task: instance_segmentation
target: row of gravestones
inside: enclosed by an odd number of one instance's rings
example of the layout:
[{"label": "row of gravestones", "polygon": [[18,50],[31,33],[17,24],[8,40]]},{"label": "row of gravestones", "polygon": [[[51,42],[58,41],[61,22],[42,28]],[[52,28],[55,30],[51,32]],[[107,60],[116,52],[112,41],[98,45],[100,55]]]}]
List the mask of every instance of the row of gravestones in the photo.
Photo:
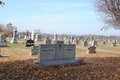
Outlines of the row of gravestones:
[{"label": "row of gravestones", "polygon": [[77,58],[75,58],[75,54],[76,46],[75,44],[64,44],[64,41],[57,41],[55,36],[53,43],[55,44],[51,44],[51,39],[50,41],[49,37],[46,37],[46,40],[43,42],[46,44],[41,44],[37,46],[33,46],[33,48],[31,50],[30,55],[38,55],[38,60],[33,62],[37,62],[42,64],[40,65],[46,66],[59,65],[63,64],[78,63],[79,61],[79,59]]},{"label": "row of gravestones", "polygon": [[[36,34],[36,38],[34,34],[34,38],[30,38],[32,39],[31,40],[39,41],[42,41],[42,36],[40,34]],[[25,36],[24,39],[27,39],[31,37],[29,37]]]},{"label": "row of gravestones", "polygon": [[[31,49],[30,55],[37,55],[38,51],[38,46],[33,46],[33,49]],[[94,48],[96,47],[91,47],[94,46],[98,46],[97,43],[98,42],[93,40],[92,43],[92,44],[90,48]],[[51,44],[51,40],[49,40],[48,36],[44,43],[45,44]],[[84,41],[83,46],[88,46],[86,41]],[[95,51],[95,49],[92,50],[94,51],[91,50],[86,52],[88,53],[89,52],[90,52],[94,53]],[[117,46],[115,45],[113,44],[113,46]],[[54,42],[55,44],[55,41]],[[69,44],[69,41],[68,42]],[[103,42],[103,44],[104,44],[104,43]],[[29,45],[29,47],[30,47],[30,46]],[[89,49],[88,48],[88,50],[89,50]]]},{"label": "row of gravestones", "polygon": [[[34,40],[27,40],[25,44],[25,47],[29,47],[34,46]],[[91,47],[92,46],[98,46],[97,43],[98,42],[94,40],[93,39]],[[45,44],[51,44],[51,40],[46,39],[44,43]],[[82,46],[88,46],[87,42],[85,41],[84,41]],[[69,38],[68,39],[67,43],[70,44],[71,44]],[[115,41],[111,46],[116,46],[116,45]],[[104,45],[107,43],[103,42]],[[54,42],[55,44],[55,41]],[[77,41],[76,40],[76,42],[77,42]],[[78,42],[79,44],[79,41]]]},{"label": "row of gravestones", "polygon": [[[120,43],[120,41],[115,40],[111,39],[112,40],[108,39],[109,40],[101,39],[95,39],[95,41],[101,42],[105,41],[107,43],[113,42]],[[77,38],[79,39],[73,38],[73,37],[72,35],[70,41],[74,43],[75,44],[77,39],[79,42],[80,40],[83,41],[83,39]],[[85,39],[87,42],[90,41],[90,45],[91,44],[93,40],[93,36],[91,36],[90,39]],[[67,40],[69,39],[65,37],[64,38],[60,38],[59,36],[58,40],[64,40],[62,39]],[[50,37],[50,39],[51,39],[51,38]]]},{"label": "row of gravestones", "polygon": [[[37,41],[42,41],[42,38],[40,34],[36,34],[36,36],[34,40]],[[16,35],[16,39],[19,40],[23,39],[27,39],[29,38],[25,35],[23,38],[21,35]],[[9,35],[11,36],[7,37],[7,39],[12,39],[13,37],[13,35]]]},{"label": "row of gravestones", "polygon": [[[7,38],[12,38],[13,41],[10,43],[14,43],[14,41],[18,39],[18,40],[22,38],[23,38],[20,34],[18,37],[17,32],[17,27],[14,27],[13,34],[14,35],[11,35]],[[36,34],[36,39],[35,36],[35,30],[34,28],[31,36],[32,40],[38,41],[42,41],[42,38],[40,34]],[[30,38],[30,34],[27,38],[27,36],[24,37],[24,39]],[[14,39],[13,40],[13,38],[14,38]]]},{"label": "row of gravestones", "polygon": [[[56,65],[61,64],[78,63],[79,61],[79,59],[76,59],[75,56],[75,52],[76,48],[75,44],[70,44],[70,40],[68,40],[68,44],[64,44],[64,41],[57,41],[55,36],[54,40],[54,44],[51,44],[51,40],[47,37],[46,41],[45,39],[45,44],[41,44],[37,46],[39,47],[36,47],[32,44],[34,46],[32,51],[36,50],[38,56],[38,60],[34,62],[38,62],[40,63],[44,66]],[[96,53],[95,51],[95,47],[93,46],[92,46],[88,48],[88,53],[92,53],[90,52],[94,53],[92,52]],[[35,43],[30,41],[32,40],[28,40],[29,43]]]},{"label": "row of gravestones", "polygon": [[[56,37],[54,37],[53,45],[52,43],[51,45],[51,40],[49,38],[48,36],[44,42],[46,44],[41,44],[37,46],[33,46],[31,50],[30,55],[38,55],[38,60],[33,62],[37,62],[40,63],[44,66],[58,65],[63,64],[78,63],[79,61],[79,59],[75,58],[75,55],[76,45],[74,44],[64,44],[64,41],[60,41],[56,40]],[[95,48],[97,47],[93,46],[90,46],[87,51],[87,53],[96,53]],[[69,43],[69,39],[68,42]]]},{"label": "row of gravestones", "polygon": [[42,64],[40,65],[46,66],[59,65],[63,64],[78,63],[79,61],[79,59],[77,58],[75,58],[75,54],[76,46],[75,44],[64,44],[64,41],[57,41],[57,34],[55,34],[54,36],[54,40],[52,45],[51,43],[51,39],[50,41],[49,37],[46,37],[46,41],[45,39],[44,44],[41,44],[37,46],[33,46],[33,48],[31,50],[30,55],[38,55],[38,60],[33,62],[37,62]]}]

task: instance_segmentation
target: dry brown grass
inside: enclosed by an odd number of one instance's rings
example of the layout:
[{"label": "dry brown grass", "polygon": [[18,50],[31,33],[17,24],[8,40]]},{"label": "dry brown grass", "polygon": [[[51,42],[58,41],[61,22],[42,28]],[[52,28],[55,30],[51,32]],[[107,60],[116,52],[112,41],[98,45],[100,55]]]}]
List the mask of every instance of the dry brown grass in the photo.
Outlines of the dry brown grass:
[{"label": "dry brown grass", "polygon": [[[119,70],[120,72],[120,55],[119,53],[115,53],[117,48],[117,52],[119,47],[120,50],[120,46],[114,47],[116,48],[110,49],[113,47],[108,48],[109,51],[105,51],[105,49],[102,49],[102,47],[97,47],[96,51],[98,52],[96,53],[90,54],[86,54],[87,47],[81,47],[82,45],[83,44],[77,45],[76,52],[76,57],[80,59],[80,62],[77,64],[73,64],[62,66],[43,67],[40,64],[31,62],[34,60],[37,60],[37,56],[29,56],[30,48],[31,47],[24,47],[24,44],[21,43],[25,40],[18,40],[18,44],[10,44],[9,41],[11,40],[8,40],[8,45],[9,47],[0,48],[2,56],[10,55],[9,56],[11,57],[1,58],[0,59],[0,80],[4,79],[7,80],[9,79],[14,80],[14,79],[21,80],[33,79],[34,80],[44,79],[49,80],[59,80],[57,79],[64,80],[69,80],[73,79],[74,80],[78,79],[82,80],[87,79],[92,80],[96,79],[94,80],[100,79],[98,80],[105,79],[113,79],[118,80],[120,79],[119,74],[120,76]],[[44,42],[42,41],[36,41],[35,43],[36,45],[41,44]],[[110,47],[108,46],[106,44],[106,47]],[[111,51],[113,51],[114,52],[108,52]]]}]

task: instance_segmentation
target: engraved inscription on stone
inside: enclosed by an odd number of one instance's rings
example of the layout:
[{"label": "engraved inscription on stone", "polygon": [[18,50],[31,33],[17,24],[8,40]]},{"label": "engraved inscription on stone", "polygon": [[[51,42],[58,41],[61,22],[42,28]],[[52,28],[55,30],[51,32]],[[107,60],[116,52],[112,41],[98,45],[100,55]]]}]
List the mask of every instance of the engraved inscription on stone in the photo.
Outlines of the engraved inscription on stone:
[{"label": "engraved inscription on stone", "polygon": [[66,48],[65,47],[64,52],[75,52],[75,48]]},{"label": "engraved inscription on stone", "polygon": [[38,50],[33,50],[33,52],[38,52]]},{"label": "engraved inscription on stone", "polygon": [[55,48],[42,48],[42,53],[55,53]]}]

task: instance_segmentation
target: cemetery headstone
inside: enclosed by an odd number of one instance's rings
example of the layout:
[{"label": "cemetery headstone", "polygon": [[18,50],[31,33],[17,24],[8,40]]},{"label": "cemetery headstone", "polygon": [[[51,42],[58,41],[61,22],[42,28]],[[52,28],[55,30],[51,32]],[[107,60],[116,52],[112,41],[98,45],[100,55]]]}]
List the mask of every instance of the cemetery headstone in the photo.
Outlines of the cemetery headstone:
[{"label": "cemetery headstone", "polygon": [[64,41],[57,41],[57,44],[42,44],[38,45],[38,60],[34,62],[37,62],[41,64],[43,66],[47,66],[58,65],[62,65],[60,64],[64,65],[62,64],[78,63],[79,61],[79,59],[75,58],[75,52],[76,48],[75,44],[64,44]]},{"label": "cemetery headstone", "polygon": [[60,40],[60,37],[58,37],[58,40]]},{"label": "cemetery headstone", "polygon": [[67,44],[71,44],[69,37],[68,36]]},{"label": "cemetery headstone", "polygon": [[79,44],[79,40],[76,40],[76,44]]},{"label": "cemetery headstone", "polygon": [[36,34],[36,38],[35,41],[42,41],[42,38],[40,34]]},{"label": "cemetery headstone", "polygon": [[76,44],[76,38],[74,38],[73,43],[74,44]]},{"label": "cemetery headstone", "polygon": [[11,43],[17,43],[17,35],[16,37],[17,33],[17,27],[14,27],[13,33],[13,37]]},{"label": "cemetery headstone", "polygon": [[21,40],[21,35],[18,35],[18,38],[16,39]]},{"label": "cemetery headstone", "polygon": [[18,35],[16,35],[16,39],[18,40]]},{"label": "cemetery headstone", "polygon": [[35,40],[35,29],[33,29],[32,36],[32,40]]},{"label": "cemetery headstone", "polygon": [[31,46],[32,49],[31,50],[29,54],[30,56],[34,55],[38,55],[38,46]]},{"label": "cemetery headstone", "polygon": [[108,38],[108,43],[110,43],[110,40]]},{"label": "cemetery headstone", "polygon": [[90,44],[92,44],[93,36],[91,34],[90,39]]},{"label": "cemetery headstone", "polygon": [[88,46],[87,41],[85,39],[82,46]]},{"label": "cemetery headstone", "polygon": [[71,42],[73,42],[73,36],[71,36]]},{"label": "cemetery headstone", "polygon": [[89,47],[88,48],[86,53],[96,53],[95,49],[97,48],[95,46],[91,46]]},{"label": "cemetery headstone", "polygon": [[46,37],[46,41],[45,39],[44,44],[51,44],[51,39],[50,41],[49,37]]},{"label": "cemetery headstone", "polygon": [[117,43],[115,42],[113,42],[111,46],[114,46],[112,47],[116,46]]},{"label": "cemetery headstone", "polygon": [[29,47],[34,46],[34,40],[25,40],[25,47]]},{"label": "cemetery headstone", "polygon": [[4,36],[2,33],[0,36],[0,47],[8,47],[7,44],[6,37],[5,33]]},{"label": "cemetery headstone", "polygon": [[103,41],[103,45],[106,45],[106,43],[107,42]]},{"label": "cemetery headstone", "polygon": [[24,37],[25,41],[27,38],[26,34]]},{"label": "cemetery headstone", "polygon": [[60,41],[64,41],[62,37],[60,40]]},{"label": "cemetery headstone", "polygon": [[54,37],[53,44],[57,44],[57,34],[54,34]]},{"label": "cemetery headstone", "polygon": [[92,46],[98,46],[97,43],[97,41],[93,40],[92,42]]}]

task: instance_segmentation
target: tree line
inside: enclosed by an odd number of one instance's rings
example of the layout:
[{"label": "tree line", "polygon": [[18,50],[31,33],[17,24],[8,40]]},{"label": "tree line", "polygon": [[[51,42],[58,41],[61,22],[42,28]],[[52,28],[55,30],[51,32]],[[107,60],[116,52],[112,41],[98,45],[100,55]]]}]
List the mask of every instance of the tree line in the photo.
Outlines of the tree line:
[{"label": "tree line", "polygon": [[[7,37],[13,34],[13,31],[15,26],[12,26],[10,22],[9,24],[6,25],[0,24],[0,34],[6,34]],[[96,39],[115,39],[120,40],[120,36],[110,35],[111,36],[97,35],[93,35],[93,38]],[[35,34],[41,34],[42,36],[42,38],[46,38],[46,36],[51,37],[53,39],[54,38],[54,34],[51,34],[41,33],[41,30],[39,29],[35,29]],[[87,35],[72,35],[74,39],[75,38],[78,39],[78,38],[81,39],[90,39],[91,34]],[[57,37],[64,38],[64,37],[69,38],[67,37],[71,38],[71,35],[69,34],[57,34]],[[23,32],[18,31],[17,34],[20,35],[24,36],[27,35],[27,30],[25,31],[21,31]],[[29,32],[31,33],[30,30]],[[10,27],[10,25],[11,25],[11,26]]]},{"label": "tree line", "polygon": [[[13,34],[13,31],[15,26],[11,26],[13,25],[10,23],[9,23],[6,25],[0,23],[0,34],[6,34],[7,37]],[[24,36],[27,35],[27,31],[28,30],[24,31],[21,32],[17,30],[17,34]],[[35,34],[41,34],[41,33],[40,29],[35,29]],[[30,32],[30,31],[29,30],[29,32]]]}]

